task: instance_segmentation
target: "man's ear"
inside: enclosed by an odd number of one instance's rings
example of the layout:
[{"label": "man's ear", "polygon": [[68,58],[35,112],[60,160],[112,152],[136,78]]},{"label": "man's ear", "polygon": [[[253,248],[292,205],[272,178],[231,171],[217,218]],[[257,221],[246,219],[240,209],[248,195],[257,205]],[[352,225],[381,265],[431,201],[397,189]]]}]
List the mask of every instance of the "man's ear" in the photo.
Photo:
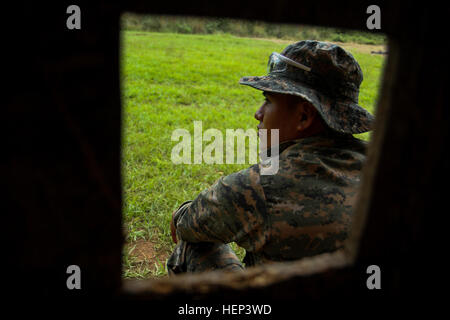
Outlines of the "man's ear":
[{"label": "man's ear", "polygon": [[308,129],[312,125],[317,114],[317,113],[316,109],[307,102],[303,101],[305,102],[300,102],[298,106],[299,110],[298,116],[299,122],[298,120],[297,130],[300,131],[304,131]]}]

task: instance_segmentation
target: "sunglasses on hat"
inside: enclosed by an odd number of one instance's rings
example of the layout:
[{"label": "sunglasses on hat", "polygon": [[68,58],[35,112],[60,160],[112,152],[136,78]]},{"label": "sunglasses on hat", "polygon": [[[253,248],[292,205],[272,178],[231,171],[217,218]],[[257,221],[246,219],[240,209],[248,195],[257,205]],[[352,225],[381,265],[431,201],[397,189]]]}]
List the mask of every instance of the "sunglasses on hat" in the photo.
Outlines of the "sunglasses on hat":
[{"label": "sunglasses on hat", "polygon": [[276,52],[274,52],[270,55],[268,63],[267,68],[268,73],[285,72],[287,69],[288,65],[290,65],[299,68],[308,72],[312,69],[308,67],[295,61],[280,54]]}]

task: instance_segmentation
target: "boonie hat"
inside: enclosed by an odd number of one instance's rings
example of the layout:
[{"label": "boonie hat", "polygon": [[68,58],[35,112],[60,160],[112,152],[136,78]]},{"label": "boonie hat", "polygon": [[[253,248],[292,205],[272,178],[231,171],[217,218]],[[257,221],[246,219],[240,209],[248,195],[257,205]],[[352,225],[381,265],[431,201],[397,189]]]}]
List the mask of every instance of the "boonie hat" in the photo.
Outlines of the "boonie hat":
[{"label": "boonie hat", "polygon": [[267,76],[260,76],[242,77],[238,83],[247,85],[263,91],[294,95],[302,97],[314,106],[330,128],[339,132],[348,133],[361,133],[371,130],[374,117],[367,111],[358,105],[359,89],[363,76],[360,66],[352,55],[337,45],[331,43],[312,40],[306,40],[289,45],[279,54],[274,52],[269,59]]}]

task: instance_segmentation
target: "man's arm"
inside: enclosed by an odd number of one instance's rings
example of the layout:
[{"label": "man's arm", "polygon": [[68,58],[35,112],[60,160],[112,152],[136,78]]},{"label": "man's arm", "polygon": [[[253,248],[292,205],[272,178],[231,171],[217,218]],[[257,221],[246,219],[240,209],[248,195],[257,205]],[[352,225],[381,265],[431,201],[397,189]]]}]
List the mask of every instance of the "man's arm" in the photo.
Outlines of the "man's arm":
[{"label": "man's arm", "polygon": [[188,201],[185,201],[182,205],[178,206],[180,207],[174,211],[173,210],[170,226],[171,236],[174,243],[177,243],[176,229],[174,219],[175,221],[175,216],[177,213],[178,217],[184,209],[183,207],[189,204],[193,201],[191,200]]},{"label": "man's arm", "polygon": [[201,192],[197,198],[191,202],[184,203],[173,215],[173,221],[178,238],[188,242],[219,242],[223,243],[236,242],[248,250],[253,250],[263,245],[266,237],[267,218],[264,193],[261,185],[258,164],[249,168],[221,178],[210,188]]}]

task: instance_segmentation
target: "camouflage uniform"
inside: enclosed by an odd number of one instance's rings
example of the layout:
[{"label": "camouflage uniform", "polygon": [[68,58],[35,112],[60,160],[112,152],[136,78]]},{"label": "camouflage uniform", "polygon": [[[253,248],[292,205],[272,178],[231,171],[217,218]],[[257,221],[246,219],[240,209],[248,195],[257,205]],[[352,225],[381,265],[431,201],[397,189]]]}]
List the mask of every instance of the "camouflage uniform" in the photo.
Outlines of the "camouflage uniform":
[{"label": "camouflage uniform", "polygon": [[235,242],[246,250],[244,262],[248,266],[275,261],[292,260],[341,249],[350,229],[352,212],[360,177],[360,172],[365,159],[365,143],[353,137],[352,133],[368,131],[374,117],[357,105],[359,86],[362,80],[362,72],[354,58],[338,46],[318,41],[301,41],[286,48],[281,54],[311,67],[312,72],[303,71],[289,65],[283,73],[270,73],[265,77],[243,77],[239,82],[262,90],[297,95],[306,99],[317,109],[330,129],[319,135],[281,143],[279,147],[279,171],[273,175],[261,175],[261,164],[254,165],[249,168],[221,178],[214,185],[200,193],[196,200],[184,202],[175,213],[173,217],[179,242],[168,261],[169,274],[220,269],[235,271],[244,267],[227,243]]}]

